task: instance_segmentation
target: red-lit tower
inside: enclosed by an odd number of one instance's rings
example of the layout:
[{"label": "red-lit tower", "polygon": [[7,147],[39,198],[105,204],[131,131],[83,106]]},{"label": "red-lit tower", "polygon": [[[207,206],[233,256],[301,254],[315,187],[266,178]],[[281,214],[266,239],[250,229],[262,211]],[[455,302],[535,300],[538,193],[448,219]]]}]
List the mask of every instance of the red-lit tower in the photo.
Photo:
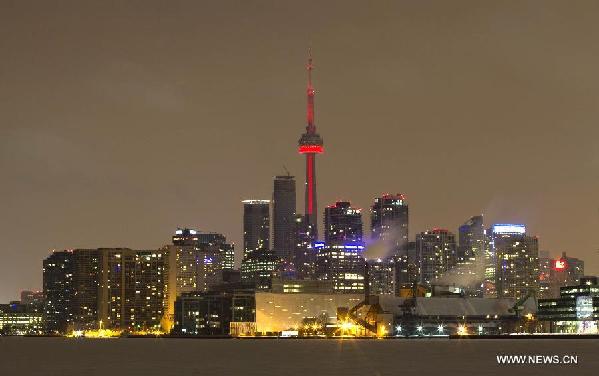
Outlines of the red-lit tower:
[{"label": "red-lit tower", "polygon": [[317,208],[316,185],[316,155],[323,152],[323,141],[320,135],[316,131],[316,127],[314,123],[314,97],[315,93],[311,79],[311,73],[313,68],[311,52],[310,52],[307,67],[308,74],[307,97],[307,122],[306,131],[299,140],[299,153],[306,155],[306,174],[305,207],[305,215],[306,225],[312,228],[310,232],[314,241],[317,237],[317,219],[318,213]]}]

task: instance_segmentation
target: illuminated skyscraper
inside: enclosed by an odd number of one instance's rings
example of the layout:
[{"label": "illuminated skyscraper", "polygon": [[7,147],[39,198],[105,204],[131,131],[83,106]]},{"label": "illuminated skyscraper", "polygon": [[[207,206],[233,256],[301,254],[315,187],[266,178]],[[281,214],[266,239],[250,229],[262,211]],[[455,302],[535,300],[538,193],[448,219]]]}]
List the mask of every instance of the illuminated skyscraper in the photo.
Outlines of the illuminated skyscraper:
[{"label": "illuminated skyscraper", "polygon": [[457,258],[458,266],[455,270],[460,286],[464,288],[464,293],[469,296],[474,297],[483,297],[484,267],[484,254],[486,246],[485,243],[486,240],[482,215],[472,217],[461,226],[459,228],[459,242]]},{"label": "illuminated skyscraper", "polygon": [[302,215],[295,215],[295,239],[294,262],[298,278],[303,279],[311,279],[316,278],[316,272],[317,250],[311,247],[313,242],[314,236],[311,232],[312,227],[306,224],[306,217]]},{"label": "illuminated skyscraper", "polygon": [[488,239],[488,260],[494,260],[494,273],[495,288],[497,297],[508,297],[521,298],[529,294],[538,293],[539,279],[538,241],[536,237],[527,235],[525,226],[520,224],[495,224],[487,231]]},{"label": "illuminated skyscraper", "polygon": [[174,314],[174,298],[185,292],[204,291],[202,282],[204,254],[200,251],[199,244],[199,230],[184,228],[185,229],[178,228],[172,238],[172,245],[167,246],[169,255],[169,289],[171,297],[169,304],[169,310],[170,314]]},{"label": "illuminated skyscraper", "polygon": [[392,195],[386,194],[381,197],[375,198],[374,202],[371,208],[371,237],[373,241],[381,241],[385,242],[386,247],[390,249],[388,256],[402,256],[407,253],[408,243],[408,223],[409,219],[408,212],[408,205],[404,195],[400,194]]},{"label": "illuminated skyscraper", "polygon": [[44,261],[44,292],[47,298],[45,312],[48,333],[58,332],[65,333],[71,330],[86,330],[109,329],[135,331],[140,330],[160,330],[167,305],[166,273],[167,261],[166,252],[151,250],[133,250],[126,248],[99,248],[97,249],[76,249],[71,251],[55,252]]},{"label": "illuminated skyscraper", "polygon": [[278,260],[270,248],[270,200],[243,200],[244,208],[244,256],[241,267],[241,279],[245,282],[254,283],[258,289],[264,289],[269,288],[272,276],[278,264]]},{"label": "illuminated skyscraper", "polygon": [[352,207],[349,201],[340,201],[325,208],[324,217],[325,221],[325,243],[313,243],[313,248],[317,249],[317,279],[332,281],[334,291],[348,293],[364,292],[366,288],[367,272],[366,260],[363,255],[364,246],[362,240],[363,236],[361,210]]},{"label": "illuminated skyscraper", "polygon": [[367,269],[366,262],[363,256],[364,246],[361,242],[351,242],[327,244],[321,242],[317,242],[312,245],[317,251],[317,278],[320,280],[332,281],[334,291],[342,293],[365,293]]},{"label": "illuminated skyscraper", "polygon": [[[212,286],[222,282],[222,271],[234,269],[234,245],[227,242],[226,237],[220,233],[212,232],[202,232],[197,230],[185,228],[178,228],[173,236],[172,243],[169,247],[169,264],[175,267],[170,269],[171,277],[176,282],[176,295],[186,292],[201,291],[206,291]],[[170,293],[175,293],[173,289]]]},{"label": "illuminated skyscraper", "polygon": [[316,191],[317,193],[316,178],[316,155],[323,152],[323,140],[316,130],[314,119],[314,100],[315,92],[311,78],[311,73],[313,69],[312,58],[311,53],[306,67],[308,72],[307,99],[307,122],[306,131],[299,140],[299,153],[306,155],[306,179],[305,202],[305,213],[306,218],[305,225],[311,227],[310,233],[314,236],[312,240],[316,240],[318,227],[317,223],[318,209]]},{"label": "illuminated skyscraper", "polygon": [[472,217],[461,226],[459,228],[459,238],[458,259],[458,263],[470,263],[483,256],[485,248],[485,234],[483,220],[483,216],[481,215]]},{"label": "illuminated skyscraper", "polygon": [[457,247],[455,235],[447,230],[435,228],[435,229],[421,233],[416,236],[416,250],[420,273],[420,280],[422,284],[430,285],[435,283],[437,279],[442,277],[448,271],[457,265]]},{"label": "illuminated skyscraper", "polygon": [[385,194],[380,197],[375,198],[373,204],[370,209],[371,213],[371,240],[381,249],[385,249],[385,254],[381,256],[381,263],[375,263],[371,265],[377,269],[384,264],[384,271],[389,267],[393,268],[393,278],[390,280],[391,286],[381,286],[383,282],[378,280],[381,275],[371,274],[375,271],[371,268],[369,272],[370,278],[370,283],[374,289],[382,289],[382,291],[392,291],[399,287],[401,284],[408,283],[407,276],[407,269],[410,257],[408,255],[408,243],[409,213],[408,204],[404,195],[399,194]]},{"label": "illuminated skyscraper", "polygon": [[233,243],[229,243],[224,235],[216,232],[199,232],[197,236],[200,250],[204,252],[209,257],[214,259],[215,268],[218,270],[233,270],[235,262],[235,252]]},{"label": "illuminated skyscraper", "polygon": [[296,189],[294,176],[286,175],[284,176],[276,176],[274,180],[273,199],[273,216],[274,238],[274,250],[277,257],[287,261],[292,261],[292,255],[295,248],[295,226],[296,204]]},{"label": "illuminated skyscraper", "polygon": [[343,244],[346,242],[362,242],[363,238],[363,226],[362,222],[361,209],[353,208],[349,201],[339,201],[326,207],[324,212],[325,232],[325,242],[327,245],[338,244]]}]

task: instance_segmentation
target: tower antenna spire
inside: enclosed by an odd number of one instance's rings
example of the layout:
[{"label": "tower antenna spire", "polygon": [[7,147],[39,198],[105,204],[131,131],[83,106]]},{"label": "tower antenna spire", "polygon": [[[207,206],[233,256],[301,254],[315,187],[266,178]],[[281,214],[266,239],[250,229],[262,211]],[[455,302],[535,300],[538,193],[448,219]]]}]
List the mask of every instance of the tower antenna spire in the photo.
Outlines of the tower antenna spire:
[{"label": "tower antenna spire", "polygon": [[314,122],[314,99],[315,91],[312,84],[312,78],[311,73],[314,67],[313,64],[312,52],[311,47],[308,50],[308,61],[306,67],[308,74],[307,97],[307,125],[306,129],[308,134],[316,134],[316,128]]}]

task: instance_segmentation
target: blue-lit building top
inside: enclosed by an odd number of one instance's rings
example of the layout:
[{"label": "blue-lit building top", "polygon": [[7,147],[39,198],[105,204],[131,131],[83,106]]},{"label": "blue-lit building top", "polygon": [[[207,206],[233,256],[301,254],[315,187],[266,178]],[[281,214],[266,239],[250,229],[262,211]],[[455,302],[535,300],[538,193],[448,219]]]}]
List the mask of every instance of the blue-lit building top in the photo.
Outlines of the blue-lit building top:
[{"label": "blue-lit building top", "polygon": [[491,228],[491,232],[494,234],[525,234],[526,232],[526,228],[524,224],[494,224]]},{"label": "blue-lit building top", "polygon": [[487,230],[487,249],[485,255],[485,294],[500,297],[522,298],[538,290],[539,280],[538,239],[526,233],[526,226],[522,224],[494,224]]}]

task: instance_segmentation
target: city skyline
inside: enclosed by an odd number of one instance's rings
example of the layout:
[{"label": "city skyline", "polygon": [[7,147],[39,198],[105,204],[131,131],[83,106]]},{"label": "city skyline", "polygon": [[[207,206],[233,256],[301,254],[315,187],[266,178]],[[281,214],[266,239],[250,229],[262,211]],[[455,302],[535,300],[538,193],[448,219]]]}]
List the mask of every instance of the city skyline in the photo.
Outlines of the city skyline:
[{"label": "city skyline", "polygon": [[[15,4],[15,18],[2,22],[24,33],[24,27],[56,26],[48,35],[52,57],[42,63],[32,58],[45,51],[35,34],[13,50],[0,67],[17,72],[0,91],[9,106],[0,111],[3,137],[0,164],[5,182],[0,189],[4,204],[0,235],[6,240],[4,253],[11,262],[0,265],[3,276],[0,301],[14,300],[22,289],[41,289],[41,260],[53,249],[104,247],[155,249],[167,244],[177,226],[218,232],[235,242],[238,259],[242,250],[242,199],[269,198],[272,194],[272,180],[286,165],[301,185],[304,166],[303,158],[293,151],[305,114],[305,57],[307,45],[312,44],[317,74],[313,76],[318,98],[318,129],[327,143],[327,151],[318,163],[320,208],[344,199],[367,211],[373,199],[384,193],[404,193],[410,205],[410,241],[422,231],[441,226],[456,234],[459,226],[472,215],[485,214],[485,223],[525,223],[531,234],[539,236],[539,250],[549,250],[554,257],[564,252],[585,260],[586,274],[598,274],[597,250],[599,243],[593,236],[599,225],[599,205],[595,196],[598,181],[599,153],[592,141],[598,133],[592,92],[585,80],[595,79],[591,73],[571,72],[569,62],[539,48],[520,61],[512,57],[538,42],[533,36],[509,47],[500,43],[506,36],[495,33],[507,21],[493,14],[500,26],[487,26],[478,34],[476,21],[468,17],[445,20],[448,35],[430,27],[427,44],[420,39],[417,25],[361,25],[366,35],[355,35],[349,22],[336,25],[332,35],[295,36],[300,26],[290,15],[306,11],[293,7],[280,20],[239,6],[232,16],[240,18],[243,11],[278,23],[287,33],[281,40],[265,35],[270,30],[255,30],[246,37],[249,45],[224,50],[191,31],[203,29],[181,14],[181,28],[159,29],[164,38],[148,43],[135,28],[128,37],[96,50],[85,37],[99,43],[109,38],[90,29],[63,46],[57,41],[69,32],[69,24],[59,27],[60,13],[32,25],[38,14],[23,14]],[[426,6],[401,4],[401,10],[422,21],[444,21],[440,14],[424,14]],[[386,34],[397,36],[401,48],[359,43]],[[564,35],[591,42],[582,19],[580,28],[558,27]],[[533,26],[525,25],[528,15],[525,11],[516,28],[546,25],[553,15],[543,11]],[[59,89],[71,105],[67,109],[54,100],[52,88]],[[149,26],[156,16],[151,6],[140,16],[142,25]],[[581,68],[596,66],[597,57],[591,54],[580,60]],[[441,67],[435,60],[448,54],[444,41],[455,51]],[[226,23],[237,37],[244,32],[244,24]],[[559,85],[558,93],[540,93],[546,85]],[[488,54],[464,55],[472,45]],[[492,17],[482,8],[473,7],[477,17]],[[358,51],[341,32],[357,37]],[[303,188],[299,184],[297,206],[301,214]],[[536,63],[557,58],[543,71]],[[83,60],[76,68],[64,64],[76,58]],[[325,18],[315,20],[316,28],[326,28]],[[358,18],[355,11],[344,10],[353,22]],[[83,47],[83,54],[72,53],[71,47]],[[114,20],[116,28],[128,28],[122,21]],[[364,215],[364,230],[369,229],[369,215]],[[125,47],[142,41],[132,53]],[[487,98],[477,92],[494,88]],[[222,83],[210,79],[230,74]],[[26,86],[14,77],[28,76]],[[18,39],[4,35],[10,45]],[[486,47],[494,42],[501,50]],[[169,56],[153,50],[157,46]]]}]

